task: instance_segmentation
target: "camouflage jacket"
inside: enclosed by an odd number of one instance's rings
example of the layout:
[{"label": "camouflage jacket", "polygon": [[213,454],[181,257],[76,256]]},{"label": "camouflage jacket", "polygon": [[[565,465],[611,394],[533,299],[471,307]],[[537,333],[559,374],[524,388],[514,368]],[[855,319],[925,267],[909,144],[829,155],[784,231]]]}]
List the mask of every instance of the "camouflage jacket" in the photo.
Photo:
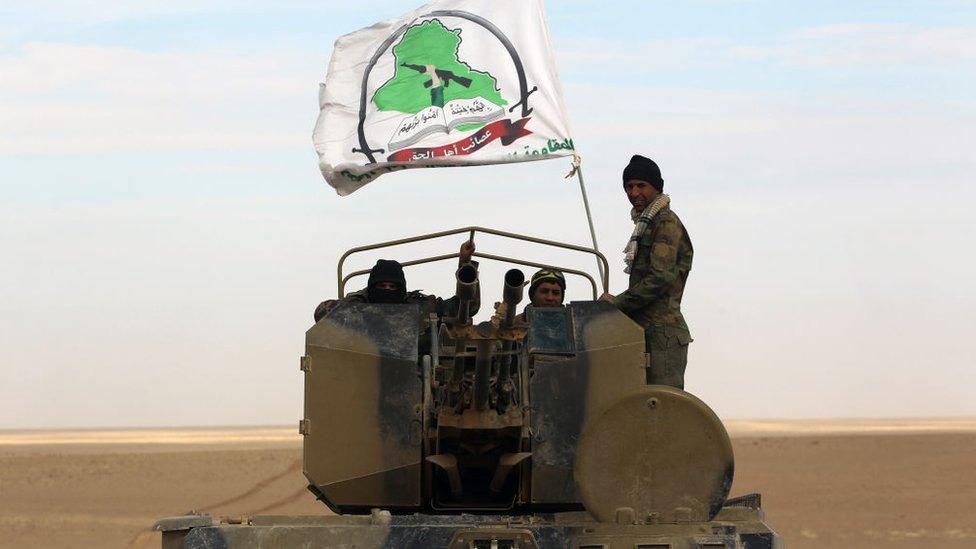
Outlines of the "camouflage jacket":
[{"label": "camouflage jacket", "polygon": [[639,238],[630,276],[628,290],[618,295],[613,302],[617,307],[644,327],[664,327],[675,328],[687,332],[688,328],[680,309],[680,305],[686,281],[692,265],[693,247],[688,234],[678,217],[669,207],[665,207],[653,219],[651,223]]}]

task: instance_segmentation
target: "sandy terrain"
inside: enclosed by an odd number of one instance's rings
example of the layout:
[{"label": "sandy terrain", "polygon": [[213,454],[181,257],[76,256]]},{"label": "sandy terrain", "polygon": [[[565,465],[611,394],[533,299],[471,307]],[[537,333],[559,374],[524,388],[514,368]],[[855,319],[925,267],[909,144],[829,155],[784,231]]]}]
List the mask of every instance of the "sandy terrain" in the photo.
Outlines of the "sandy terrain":
[{"label": "sandy terrain", "polygon": [[[267,513],[282,514],[317,514],[327,511],[305,491],[300,461],[300,440],[293,428],[0,432],[0,547],[159,547],[159,537],[147,531],[156,518],[196,510],[218,516]],[[790,547],[923,548],[976,547],[976,419],[959,420],[728,422],[735,446],[736,474],[732,495],[761,491],[769,523],[783,535]]]}]

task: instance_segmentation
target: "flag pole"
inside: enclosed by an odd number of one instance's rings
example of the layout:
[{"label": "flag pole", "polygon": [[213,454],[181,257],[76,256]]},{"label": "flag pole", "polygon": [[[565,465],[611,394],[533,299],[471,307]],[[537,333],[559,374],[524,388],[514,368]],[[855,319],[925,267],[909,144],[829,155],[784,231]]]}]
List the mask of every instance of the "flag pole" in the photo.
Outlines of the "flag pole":
[{"label": "flag pole", "polygon": [[[575,174],[578,180],[588,224],[590,234],[593,245],[593,249],[599,252],[599,248],[596,236],[590,208],[586,191],[581,165],[581,157],[575,153],[572,164],[572,170],[567,174],[567,178]],[[607,276],[603,269],[603,266],[598,257],[595,257],[599,274],[604,287],[604,291],[608,291]]]}]

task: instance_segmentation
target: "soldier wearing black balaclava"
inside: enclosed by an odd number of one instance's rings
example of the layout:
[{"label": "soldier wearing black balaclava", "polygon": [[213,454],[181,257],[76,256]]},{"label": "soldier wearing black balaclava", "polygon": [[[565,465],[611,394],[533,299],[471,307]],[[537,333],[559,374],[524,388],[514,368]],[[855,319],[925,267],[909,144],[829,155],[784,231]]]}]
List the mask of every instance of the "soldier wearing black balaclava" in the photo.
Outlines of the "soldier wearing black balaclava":
[{"label": "soldier wearing black balaclava", "polygon": [[405,277],[402,266],[397,261],[380,259],[370,271],[366,292],[369,303],[404,303],[407,295]]},{"label": "soldier wearing black balaclava", "polygon": [[[441,316],[457,314],[457,300],[453,297],[446,300],[438,297],[425,294],[419,291],[407,291],[405,276],[401,265],[398,261],[381,259],[377,261],[370,272],[366,288],[348,294],[340,300],[327,300],[319,304],[314,313],[314,321],[318,322],[341,303],[420,303],[426,319],[426,313],[434,312]],[[475,249],[473,241],[468,241],[461,245],[459,256],[459,266],[467,264],[477,268],[478,262],[471,260]],[[475,298],[470,305],[469,313],[473,315],[478,311],[480,303],[480,291],[475,293]]]}]

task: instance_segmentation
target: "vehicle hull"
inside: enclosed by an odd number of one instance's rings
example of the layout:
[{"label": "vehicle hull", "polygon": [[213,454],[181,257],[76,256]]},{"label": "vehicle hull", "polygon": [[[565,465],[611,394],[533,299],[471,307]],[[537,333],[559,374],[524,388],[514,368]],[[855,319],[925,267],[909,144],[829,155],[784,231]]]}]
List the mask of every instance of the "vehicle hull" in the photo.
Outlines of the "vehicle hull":
[{"label": "vehicle hull", "polygon": [[392,548],[417,547],[455,549],[486,548],[554,549],[558,548],[607,549],[644,547],[658,549],[724,548],[729,549],[778,549],[784,547],[778,535],[763,522],[761,509],[745,507],[725,507],[713,521],[670,524],[628,524],[634,517],[622,516],[615,523],[597,522],[584,512],[523,516],[445,515],[392,515],[381,510],[366,516],[254,516],[208,525],[209,517],[196,515],[166,519],[157,524],[156,529],[163,531],[163,548],[205,549],[282,548]]}]

